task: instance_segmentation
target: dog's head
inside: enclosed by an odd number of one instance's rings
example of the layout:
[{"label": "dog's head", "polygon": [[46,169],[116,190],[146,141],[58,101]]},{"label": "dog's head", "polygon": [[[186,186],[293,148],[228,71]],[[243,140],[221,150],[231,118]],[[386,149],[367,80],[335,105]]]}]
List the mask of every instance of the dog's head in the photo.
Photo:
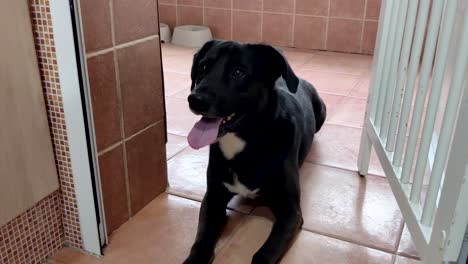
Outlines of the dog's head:
[{"label": "dog's head", "polygon": [[194,56],[191,74],[191,93],[188,98],[190,109],[196,114],[202,116],[202,123],[212,122],[219,125],[218,130],[228,130],[241,120],[246,113],[253,111],[257,111],[267,104],[268,99],[279,77],[283,78],[289,90],[295,93],[299,81],[284,57],[278,50],[268,45],[258,44],[242,44],[235,42],[213,40],[205,44]]}]

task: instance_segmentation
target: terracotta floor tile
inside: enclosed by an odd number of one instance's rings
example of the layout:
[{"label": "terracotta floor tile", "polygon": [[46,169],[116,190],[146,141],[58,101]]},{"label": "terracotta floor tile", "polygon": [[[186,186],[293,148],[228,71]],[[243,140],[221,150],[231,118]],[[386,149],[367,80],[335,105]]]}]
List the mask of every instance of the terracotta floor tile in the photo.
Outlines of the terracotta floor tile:
[{"label": "terracotta floor tile", "polygon": [[181,196],[201,201],[206,191],[206,173],[208,161],[208,155],[191,149],[189,147],[168,161],[168,169],[169,187],[168,192]]},{"label": "terracotta floor tile", "polygon": [[166,145],[166,155],[168,160],[170,159],[189,145],[188,144],[186,138],[186,137],[170,134],[168,132],[168,141]]},{"label": "terracotta floor tile", "polygon": [[370,74],[364,74],[361,78],[357,85],[355,87],[350,93],[349,95],[355,97],[367,98],[369,93],[371,77]]},{"label": "terracotta floor tile", "polygon": [[390,252],[396,252],[400,233],[403,226],[403,219],[390,187],[385,178],[373,176],[361,177],[356,173],[344,170],[306,163],[301,170],[302,207],[304,219],[304,229],[352,242]]},{"label": "terracotta floor tile", "polygon": [[166,97],[166,107],[167,119],[168,133],[169,133],[181,136],[187,136],[190,131],[194,125],[201,117],[197,116],[190,111],[187,100],[180,99],[168,97]]},{"label": "terracotta floor tile", "polygon": [[173,72],[165,71],[164,74],[164,82],[165,96],[171,96],[183,90],[190,90],[191,80],[189,75],[188,74],[184,74]]},{"label": "terracotta floor tile", "polygon": [[171,97],[179,99],[186,101],[191,92],[190,89],[183,89],[173,95]]},{"label": "terracotta floor tile", "polygon": [[363,125],[365,115],[367,99],[362,98],[350,97],[346,97],[341,101],[334,114],[328,121],[329,123],[347,126],[356,127],[362,127]]},{"label": "terracotta floor tile", "polygon": [[[188,148],[183,151],[170,160],[168,162],[169,193],[194,200],[201,201],[203,198],[206,191],[206,174],[208,163],[208,147],[198,151]],[[235,196],[228,205],[230,209],[247,214],[251,212],[256,204],[254,201],[240,198],[239,196]]]},{"label": "terracotta floor tile", "polygon": [[179,46],[171,44],[161,44],[161,51],[164,58],[181,55],[193,55],[196,53],[197,49],[195,48],[191,48]]},{"label": "terracotta floor tile", "polygon": [[411,235],[407,227],[407,225],[405,225],[400,242],[399,248],[398,250],[398,254],[408,257],[416,258],[418,257],[418,253],[414,244],[412,240]]},{"label": "terracotta floor tile", "polygon": [[317,164],[325,165],[340,168],[357,171],[357,161],[361,131],[361,129],[349,127],[327,124],[325,124],[319,132],[315,136],[311,151],[307,157],[307,161]]},{"label": "terracotta floor tile", "polygon": [[262,217],[250,216],[238,229],[236,233],[232,238],[221,250],[215,258],[213,264],[233,264],[250,263],[253,255],[260,247],[266,239],[272,227],[272,223],[270,219],[264,218]]},{"label": "terracotta floor tile", "polygon": [[284,49],[283,52],[292,68],[296,70],[300,69],[302,66],[313,58],[315,52],[313,51],[303,52],[297,51],[294,49]]},{"label": "terracotta floor tile", "polygon": [[94,264],[103,263],[101,259],[96,257],[85,254],[77,250],[68,248],[63,248],[56,253],[48,259],[46,263],[53,264]]},{"label": "terracotta floor tile", "polygon": [[345,96],[329,94],[321,92],[319,92],[320,97],[321,97],[325,104],[327,108],[327,115],[326,122],[328,122],[341,107],[342,101],[346,98]]},{"label": "terracotta floor tile", "polygon": [[[169,195],[163,194],[152,202],[120,229],[110,238],[111,242],[107,250],[105,259],[106,263],[124,258],[134,257],[139,262],[125,262],[129,263],[181,263],[188,254],[195,237],[198,220],[199,207],[200,203]],[[218,249],[225,243],[232,233],[235,228],[242,220],[243,215],[233,212],[229,212],[229,222],[218,245]]]},{"label": "terracotta floor tile", "polygon": [[295,242],[283,259],[282,263],[287,264],[316,264],[329,263],[352,264],[372,263],[379,264],[392,263],[392,255],[384,252],[339,240],[309,232],[303,230],[299,234]]},{"label": "terracotta floor tile", "polygon": [[352,74],[356,74],[359,75],[370,71],[372,62],[372,56],[365,55],[351,54],[332,52],[317,52],[312,59],[300,67],[302,69],[311,69],[329,72]]},{"label": "terracotta floor tile", "polygon": [[[312,146],[311,151],[307,157],[307,161],[317,164],[345,169],[353,171],[357,171],[357,161],[358,157],[361,133],[362,129],[358,128],[329,124],[325,124],[319,132],[315,136]],[[372,149],[371,159],[369,167],[369,173],[375,175],[384,176],[383,170],[377,157],[377,156]]]},{"label": "terracotta floor tile", "polygon": [[314,70],[309,70],[301,69],[295,72],[299,77],[308,81],[320,92],[347,96],[359,81],[359,76],[357,75],[346,74],[331,72],[325,72]]},{"label": "terracotta floor tile", "polygon": [[417,260],[412,259],[399,256],[397,256],[396,259],[395,264],[420,264],[421,262]]},{"label": "terracotta floor tile", "polygon": [[[104,256],[101,260],[69,250],[61,251],[51,258],[55,263],[66,264],[92,264],[96,263],[115,264],[122,264],[135,263],[142,264],[151,263],[178,264],[182,262],[188,254],[195,237],[197,227],[199,210],[200,203],[193,201],[166,194],[162,194],[126,223],[110,236],[110,243],[104,252]],[[217,245],[217,252],[231,238],[235,231],[246,216],[232,211],[228,211],[228,222]]]},{"label": "terracotta floor tile", "polygon": [[[294,243],[281,262],[286,264],[341,263],[373,263],[377,264],[391,263],[392,256],[386,253],[320,235],[303,230],[301,230],[298,235]],[[233,237],[222,249],[215,259],[213,264],[233,264],[250,263],[252,257],[265,241],[272,227],[272,222],[270,219],[258,216],[250,216],[238,229],[237,233]]]},{"label": "terracotta floor tile", "polygon": [[168,71],[181,73],[186,74],[190,74],[193,59],[193,55],[189,54],[178,54],[180,55],[176,55],[167,57],[163,57],[162,62],[164,71]]}]

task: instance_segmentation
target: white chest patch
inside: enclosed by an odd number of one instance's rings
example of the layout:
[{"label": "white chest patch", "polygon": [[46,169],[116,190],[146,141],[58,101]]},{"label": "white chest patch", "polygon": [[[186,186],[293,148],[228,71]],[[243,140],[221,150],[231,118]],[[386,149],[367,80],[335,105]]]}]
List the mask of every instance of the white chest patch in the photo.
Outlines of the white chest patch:
[{"label": "white chest patch", "polygon": [[233,159],[236,155],[244,150],[246,143],[246,142],[239,137],[234,133],[227,133],[227,134],[220,138],[219,141],[220,148],[222,152],[226,159],[230,160]]},{"label": "white chest patch", "polygon": [[225,182],[223,183],[224,185],[230,192],[235,193],[247,198],[252,198],[252,199],[258,196],[257,193],[258,193],[260,189],[251,190],[244,185],[238,180],[238,176],[234,174],[234,179],[232,184],[230,184]]}]

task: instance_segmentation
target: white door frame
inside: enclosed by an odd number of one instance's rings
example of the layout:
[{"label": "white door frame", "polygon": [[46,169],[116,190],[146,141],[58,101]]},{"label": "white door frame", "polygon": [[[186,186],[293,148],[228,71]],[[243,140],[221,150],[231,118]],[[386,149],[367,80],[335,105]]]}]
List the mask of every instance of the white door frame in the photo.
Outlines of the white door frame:
[{"label": "white door frame", "polygon": [[[81,235],[84,250],[95,255],[102,255],[102,244],[105,239],[105,232],[100,234],[100,230],[106,230],[99,226],[98,220],[99,218],[104,225],[105,221],[102,210],[96,210],[96,204],[102,208],[101,189],[100,183],[92,182],[96,180],[99,181],[99,177],[96,173],[96,166],[90,161],[89,154],[95,162],[93,150],[89,153],[88,147],[87,134],[85,119],[92,120],[84,114],[86,109],[83,109],[83,105],[81,93],[80,79],[75,42],[73,21],[76,21],[72,14],[69,0],[52,0],[50,5],[59,76],[60,81],[70,154],[74,184],[79,216]],[[90,136],[90,145],[95,148],[94,135],[93,132]],[[95,199],[93,184],[96,186],[97,194]]]}]

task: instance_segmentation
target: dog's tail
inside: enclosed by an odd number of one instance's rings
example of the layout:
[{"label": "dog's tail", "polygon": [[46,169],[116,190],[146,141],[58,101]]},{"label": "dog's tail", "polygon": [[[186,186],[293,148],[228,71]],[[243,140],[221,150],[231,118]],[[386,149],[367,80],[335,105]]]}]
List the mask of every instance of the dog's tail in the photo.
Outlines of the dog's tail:
[{"label": "dog's tail", "polygon": [[314,112],[316,124],[316,133],[320,130],[324,123],[326,119],[327,113],[326,105],[325,104],[315,89],[313,89],[312,96],[312,104]]}]

